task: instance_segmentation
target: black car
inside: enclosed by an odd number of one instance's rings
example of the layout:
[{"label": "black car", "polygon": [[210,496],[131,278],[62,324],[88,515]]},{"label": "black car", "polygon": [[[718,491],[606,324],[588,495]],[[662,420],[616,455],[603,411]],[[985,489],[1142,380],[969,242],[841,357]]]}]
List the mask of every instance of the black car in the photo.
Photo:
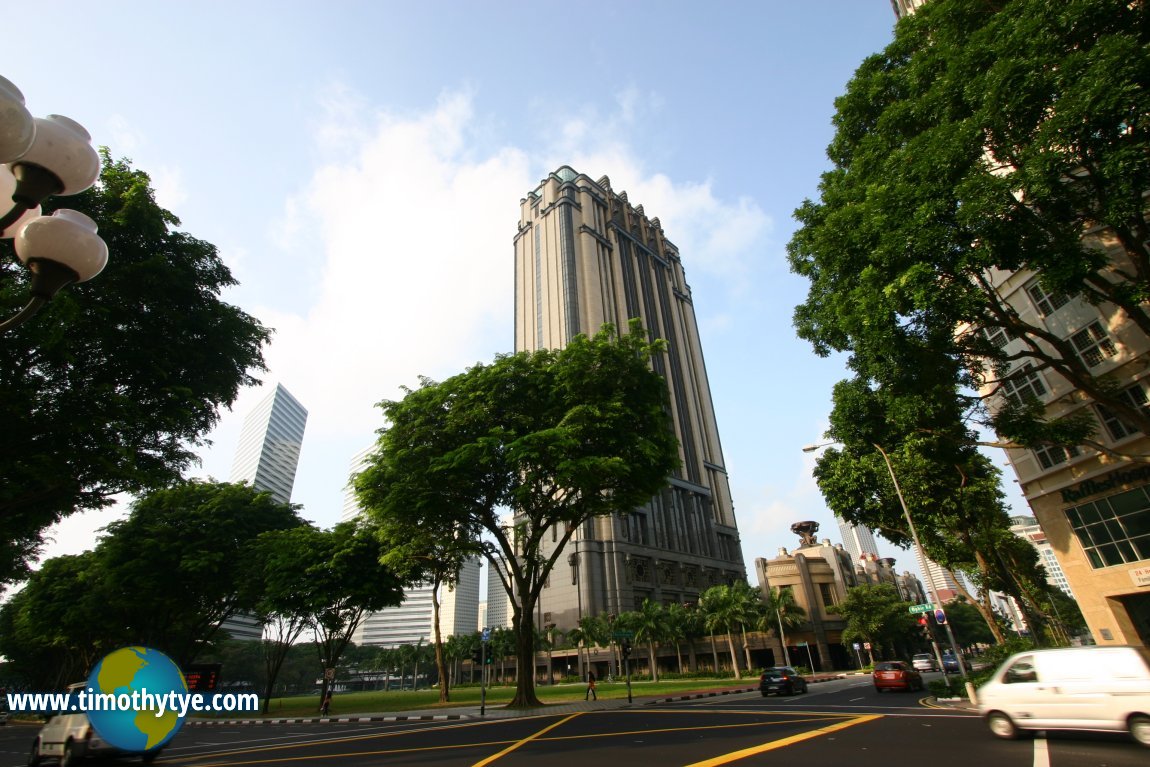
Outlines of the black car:
[{"label": "black car", "polygon": [[770,667],[764,671],[760,679],[760,692],[765,697],[771,693],[791,695],[807,692],[807,681],[792,667]]}]

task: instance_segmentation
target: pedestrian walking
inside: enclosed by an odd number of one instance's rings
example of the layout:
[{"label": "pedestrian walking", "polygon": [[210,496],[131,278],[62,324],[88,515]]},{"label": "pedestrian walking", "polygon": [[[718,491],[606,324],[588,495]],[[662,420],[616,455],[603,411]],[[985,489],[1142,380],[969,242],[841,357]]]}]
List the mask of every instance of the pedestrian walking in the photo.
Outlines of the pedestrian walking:
[{"label": "pedestrian walking", "polygon": [[585,700],[597,700],[596,685],[596,678],[593,671],[589,671],[587,679],[588,684],[585,696]]},{"label": "pedestrian walking", "polygon": [[323,715],[328,715],[330,707],[332,695],[332,693],[330,690],[326,693],[321,705],[320,712]]}]

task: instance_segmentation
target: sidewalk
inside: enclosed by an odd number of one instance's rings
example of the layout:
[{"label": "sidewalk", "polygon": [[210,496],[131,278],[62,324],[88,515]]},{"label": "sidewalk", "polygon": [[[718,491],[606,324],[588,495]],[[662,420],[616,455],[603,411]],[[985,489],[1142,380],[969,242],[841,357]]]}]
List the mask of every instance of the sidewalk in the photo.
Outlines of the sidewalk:
[{"label": "sidewalk", "polygon": [[[399,712],[369,713],[307,717],[231,719],[188,719],[184,726],[199,727],[251,725],[319,723],[355,723],[522,718],[559,715],[590,711],[611,710],[646,705],[651,705],[758,691],[758,682],[749,682],[747,686],[701,689],[670,697],[660,696],[635,696],[631,704],[624,698],[566,702],[526,709],[508,709],[500,705],[488,706],[482,716],[478,705]],[[846,674],[812,676],[808,681],[812,684],[844,678]]]}]

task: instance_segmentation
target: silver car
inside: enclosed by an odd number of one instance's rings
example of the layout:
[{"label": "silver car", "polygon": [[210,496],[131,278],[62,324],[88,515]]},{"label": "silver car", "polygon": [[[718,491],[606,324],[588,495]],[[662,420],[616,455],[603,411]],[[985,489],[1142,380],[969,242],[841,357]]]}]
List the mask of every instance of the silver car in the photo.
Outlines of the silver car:
[{"label": "silver car", "polygon": [[912,656],[912,665],[915,670],[922,671],[938,671],[938,666],[937,661],[931,653],[919,653]]}]

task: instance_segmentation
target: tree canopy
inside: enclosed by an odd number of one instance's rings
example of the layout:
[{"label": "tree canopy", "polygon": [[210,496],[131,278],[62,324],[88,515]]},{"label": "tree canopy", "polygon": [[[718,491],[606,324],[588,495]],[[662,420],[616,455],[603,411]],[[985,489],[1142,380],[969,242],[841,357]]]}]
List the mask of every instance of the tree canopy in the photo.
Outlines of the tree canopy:
[{"label": "tree canopy", "polygon": [[[44,213],[65,206],[92,216],[110,250],[110,262],[96,280],[65,289],[30,322],[0,337],[0,419],[4,434],[0,444],[0,584],[21,580],[40,549],[44,529],[74,511],[106,507],[115,493],[138,492],[173,483],[195,459],[195,450],[218,421],[218,407],[231,405],[241,387],[258,383],[251,373],[265,369],[261,350],[271,332],[250,315],[220,299],[221,291],[236,283],[213,245],[176,230],[180,220],[156,204],[148,175],[123,160],[113,161],[105,151],[99,183],[81,195],[48,200]],[[0,316],[11,316],[26,300],[28,274],[16,260],[9,241],[0,241]]]},{"label": "tree canopy", "polygon": [[[1025,446],[1086,444],[1119,455],[1091,437],[1098,424],[1088,414],[1049,420],[1041,404],[1026,396],[998,399],[991,409],[983,397],[1019,391],[1032,373],[1049,369],[1132,427],[1150,434],[1150,413],[1104,376],[1108,369],[1044,316],[1065,303],[1105,306],[1150,336],[1150,236],[1145,195],[1150,186],[1150,6],[1121,0],[933,0],[899,23],[892,44],[863,63],[836,104],[836,134],[828,152],[834,168],[822,175],[818,202],[807,201],[795,212],[800,225],[788,248],[792,270],[810,279],[808,300],[795,310],[795,326],[820,354],[844,350],[859,381],[907,398],[926,413],[920,428],[950,428],[973,421],[991,426],[1009,445]],[[1004,272],[1035,276],[1036,311],[1021,312],[996,293],[995,282]],[[938,403],[958,398],[962,415],[940,413]]]},{"label": "tree canopy", "polygon": [[192,662],[217,639],[220,624],[238,611],[256,608],[261,590],[261,555],[256,542],[266,531],[291,529],[303,524],[293,508],[245,485],[193,481],[149,494],[136,501],[129,516],[108,526],[96,547],[79,555],[51,558],[29,577],[27,585],[0,608],[0,651],[32,682],[54,688],[86,676],[95,662],[109,652],[125,645],[147,645],[165,652],[181,665]]},{"label": "tree canopy", "polygon": [[[577,335],[565,348],[504,355],[440,383],[425,379],[401,400],[380,403],[389,424],[380,431],[378,449],[354,483],[362,506],[372,518],[397,520],[409,530],[445,531],[464,547],[488,559],[511,598],[520,669],[533,668],[533,610],[546,579],[574,530],[592,517],[627,512],[648,502],[678,464],[677,444],[668,418],[666,382],[650,369],[651,355],[664,352],[661,342],[650,343],[637,323],[622,337],[609,325],[593,336]],[[532,673],[519,674],[513,705],[537,705]],[[544,542],[554,528],[558,542],[546,549]]]}]

